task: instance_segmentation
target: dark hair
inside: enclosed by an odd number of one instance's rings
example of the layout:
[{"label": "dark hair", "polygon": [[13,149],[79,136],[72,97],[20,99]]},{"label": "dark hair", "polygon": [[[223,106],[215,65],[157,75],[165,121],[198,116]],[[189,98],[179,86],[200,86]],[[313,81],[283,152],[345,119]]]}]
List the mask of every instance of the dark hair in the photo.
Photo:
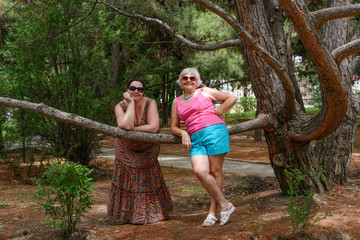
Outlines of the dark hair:
[{"label": "dark hair", "polygon": [[145,85],[143,81],[144,80],[142,80],[138,78],[134,78],[130,80],[127,85],[127,89],[130,87],[131,83],[135,81],[140,82],[143,86],[144,90],[145,89]]}]

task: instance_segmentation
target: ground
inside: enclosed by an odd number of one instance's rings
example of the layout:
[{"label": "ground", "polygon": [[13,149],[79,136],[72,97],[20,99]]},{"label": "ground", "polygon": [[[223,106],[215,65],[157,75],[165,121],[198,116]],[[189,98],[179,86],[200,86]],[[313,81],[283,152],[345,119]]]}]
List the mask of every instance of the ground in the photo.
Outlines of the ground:
[{"label": "ground", "polygon": [[[242,175],[235,173],[225,173],[224,178],[224,192],[227,198],[237,207],[228,224],[223,227],[216,226],[207,228],[200,227],[205,218],[209,204],[208,196],[202,188],[199,182],[190,170],[163,167],[162,171],[173,200],[174,210],[167,221],[156,224],[140,225],[124,225],[112,226],[105,222],[106,214],[106,204],[110,186],[110,179],[112,174],[113,162],[97,158],[93,163],[98,167],[94,172],[95,184],[93,208],[85,214],[79,227],[77,239],[242,239],[250,239],[250,235],[259,232],[259,239],[290,239],[291,228],[288,218],[288,205],[289,199],[280,192],[276,179]],[[61,239],[61,232],[44,224],[44,211],[39,200],[34,197],[35,189],[27,180],[27,166],[22,164],[9,167],[0,165],[0,239]],[[308,233],[308,239],[360,239],[360,223],[359,219],[360,207],[360,163],[358,159],[359,150],[355,146],[351,168],[350,182],[342,186],[335,186],[326,196],[315,196],[314,219],[328,211],[329,215],[325,219],[315,223],[311,221]],[[231,152],[227,157],[245,160],[268,161],[266,141],[258,142],[253,141],[253,132],[248,132],[231,136]],[[160,146],[162,152],[187,154],[179,145],[164,145]],[[107,137],[103,142],[104,145],[113,146],[114,140]],[[34,165],[32,174],[40,173]],[[34,157],[41,158],[40,153]],[[359,144],[360,138],[356,137]]]}]

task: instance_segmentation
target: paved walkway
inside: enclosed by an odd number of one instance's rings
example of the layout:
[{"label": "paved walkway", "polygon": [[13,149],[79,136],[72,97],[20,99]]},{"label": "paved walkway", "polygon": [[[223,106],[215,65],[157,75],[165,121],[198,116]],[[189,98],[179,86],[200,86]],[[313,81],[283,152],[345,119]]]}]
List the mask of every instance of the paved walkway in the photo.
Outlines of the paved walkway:
[{"label": "paved walkway", "polygon": [[[233,172],[248,175],[255,175],[261,177],[273,177],[275,176],[272,168],[269,163],[249,161],[234,159],[226,158],[224,163],[223,170],[225,172]],[[159,153],[159,161],[162,167],[163,166],[177,168],[188,169],[192,169],[191,163],[190,161],[190,157],[185,155],[173,154]],[[97,157],[114,160],[115,151],[114,148],[102,148],[102,153]]]}]

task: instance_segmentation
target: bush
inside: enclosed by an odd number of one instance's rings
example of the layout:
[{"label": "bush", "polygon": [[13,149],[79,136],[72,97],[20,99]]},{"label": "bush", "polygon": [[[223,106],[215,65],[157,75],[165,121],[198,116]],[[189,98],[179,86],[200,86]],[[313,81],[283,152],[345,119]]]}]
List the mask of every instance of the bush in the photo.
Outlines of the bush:
[{"label": "bush", "polygon": [[89,207],[90,209],[92,204],[93,206],[92,197],[93,184],[91,183],[92,179],[88,175],[93,171],[82,165],[72,162],[68,162],[61,164],[60,162],[51,165],[44,173],[40,179],[33,179],[39,192],[35,194],[42,199],[46,199],[46,202],[42,205],[46,211],[45,215],[51,218],[46,218],[45,222],[53,226],[59,227],[64,230],[64,234],[68,237],[75,231],[76,224],[80,222],[80,219]]}]

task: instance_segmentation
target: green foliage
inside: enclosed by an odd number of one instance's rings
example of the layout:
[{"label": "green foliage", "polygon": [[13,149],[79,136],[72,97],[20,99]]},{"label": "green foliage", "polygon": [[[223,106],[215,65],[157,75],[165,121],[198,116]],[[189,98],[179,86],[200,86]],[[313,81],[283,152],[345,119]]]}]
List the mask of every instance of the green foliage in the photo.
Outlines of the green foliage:
[{"label": "green foliage", "polygon": [[70,236],[74,231],[81,218],[87,210],[93,205],[92,196],[93,184],[91,183],[92,179],[89,175],[93,171],[82,165],[71,162],[64,163],[54,163],[46,170],[40,179],[32,179],[36,185],[37,190],[38,188],[37,196],[47,201],[41,205],[45,208],[47,218],[45,222],[51,225],[62,228],[67,236]]},{"label": "green foliage", "polygon": [[[289,214],[288,218],[290,222],[292,229],[292,234],[303,233],[307,232],[310,227],[310,219],[315,222],[319,221],[326,218],[328,216],[328,212],[326,210],[325,215],[318,216],[315,220],[312,215],[313,213],[312,207],[314,202],[314,198],[315,192],[309,188],[309,184],[306,180],[306,175],[299,169],[288,168],[285,169],[286,181],[288,188],[287,193],[289,196],[288,208]],[[318,177],[322,175],[324,170],[320,167],[317,171]]]}]

